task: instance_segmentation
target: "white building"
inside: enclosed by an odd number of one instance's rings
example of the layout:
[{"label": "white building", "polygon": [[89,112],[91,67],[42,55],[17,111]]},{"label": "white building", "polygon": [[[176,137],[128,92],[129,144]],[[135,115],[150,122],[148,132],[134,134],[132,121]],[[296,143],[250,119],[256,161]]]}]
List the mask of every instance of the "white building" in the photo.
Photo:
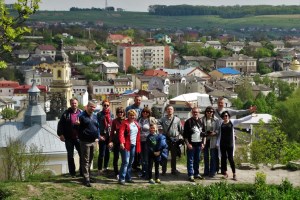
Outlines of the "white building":
[{"label": "white building", "polygon": [[93,94],[96,95],[110,94],[115,92],[115,88],[114,85],[113,85],[107,81],[92,81],[91,83]]}]

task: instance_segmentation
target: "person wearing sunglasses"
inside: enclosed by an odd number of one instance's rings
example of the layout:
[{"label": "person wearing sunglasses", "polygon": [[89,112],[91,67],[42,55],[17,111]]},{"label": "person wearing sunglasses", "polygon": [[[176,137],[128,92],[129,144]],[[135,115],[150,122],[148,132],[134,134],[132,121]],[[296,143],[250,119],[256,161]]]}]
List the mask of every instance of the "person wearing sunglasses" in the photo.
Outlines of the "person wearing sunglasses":
[{"label": "person wearing sunglasses", "polygon": [[99,122],[100,126],[100,132],[99,147],[98,166],[98,175],[101,175],[104,166],[104,170],[108,170],[109,156],[110,154],[108,146],[109,140],[109,136],[111,128],[113,117],[113,115],[110,110],[110,102],[107,100],[103,100],[102,104],[103,110],[97,113],[98,124]]},{"label": "person wearing sunglasses", "polygon": [[233,160],[235,149],[235,134],[234,127],[243,122],[251,119],[253,115],[249,115],[245,117],[238,119],[230,119],[231,115],[230,115],[229,111],[224,111],[221,115],[222,121],[220,121],[219,135],[216,146],[219,148],[219,158],[221,155],[221,170],[223,173],[225,179],[228,178],[227,167],[227,160],[229,161],[231,169],[232,169],[233,176],[233,180],[237,181],[234,159]]},{"label": "person wearing sunglasses", "polygon": [[218,119],[214,117],[214,111],[213,107],[209,106],[205,109],[204,117],[202,117],[203,126],[203,130],[202,131],[205,135],[206,138],[204,148],[204,176],[214,177],[216,173],[216,168],[218,157],[218,150],[216,146],[219,130],[219,121]]},{"label": "person wearing sunglasses", "polygon": [[119,179],[118,160],[119,160],[120,148],[119,133],[120,127],[122,123],[125,119],[125,111],[123,107],[117,107],[116,110],[116,117],[112,122],[111,130],[110,134],[109,143],[109,148],[112,149],[113,149],[113,154],[114,156],[113,161],[113,165],[115,176],[117,177],[117,181]]}]

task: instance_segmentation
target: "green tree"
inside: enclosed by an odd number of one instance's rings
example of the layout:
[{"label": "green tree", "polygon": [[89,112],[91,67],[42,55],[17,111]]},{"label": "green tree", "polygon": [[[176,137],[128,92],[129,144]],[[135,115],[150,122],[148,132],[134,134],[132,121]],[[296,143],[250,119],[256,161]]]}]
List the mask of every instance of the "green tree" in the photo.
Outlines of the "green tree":
[{"label": "green tree", "polygon": [[272,72],[272,69],[267,66],[266,64],[259,62],[257,68],[257,72],[261,74],[266,74]]},{"label": "green tree", "polygon": [[281,80],[277,80],[276,83],[278,96],[278,100],[283,101],[287,99],[293,92],[295,88],[295,85],[294,84],[290,84],[287,82]]},{"label": "green tree", "polygon": [[2,110],[1,114],[3,119],[8,120],[10,120],[16,118],[17,114],[18,113],[14,110],[10,108],[6,108]]},{"label": "green tree", "polygon": [[127,69],[127,73],[129,74],[133,74],[137,73],[137,69],[135,67],[131,66],[130,65]]},{"label": "green tree", "polygon": [[269,113],[270,111],[270,110],[267,103],[264,95],[260,92],[256,97],[255,102],[254,100],[254,105],[257,106],[257,112],[260,113]]},{"label": "green tree", "polygon": [[293,95],[288,98],[287,100],[280,102],[278,102],[274,110],[274,115],[278,118],[278,122],[280,125],[281,130],[287,134],[288,136],[288,140],[291,141],[295,141],[299,143],[300,143],[300,125],[299,120],[300,122],[300,117],[299,112],[300,114],[300,103],[299,98],[300,100],[300,88],[298,88]]},{"label": "green tree", "polygon": [[248,100],[253,100],[254,98],[254,96],[252,90],[252,86],[248,80],[244,80],[244,82],[240,85],[236,87],[235,91],[238,95],[238,97],[242,100],[240,101],[244,102]]},{"label": "green tree", "polygon": [[[23,26],[23,23],[32,15],[38,10],[39,6],[40,0],[17,0],[17,1],[13,6],[13,11],[17,11],[11,13],[12,10],[8,9],[6,5],[5,4],[4,0],[0,0],[0,55],[4,54],[3,53],[8,51],[8,52],[12,51],[12,44],[15,40],[19,38],[24,34],[30,32],[29,28],[25,26]],[[7,66],[6,65],[5,61],[1,60],[0,61],[0,68],[4,68]]]},{"label": "green tree", "polygon": [[279,126],[275,123],[271,124],[271,127],[266,128],[263,122],[261,122],[259,126],[254,130],[253,142],[252,142],[250,147],[251,157],[252,162],[256,164],[263,163],[267,164],[268,163],[274,164],[279,163],[280,163],[284,160],[285,152],[284,150],[287,148],[288,144],[286,134],[282,131],[280,130]]},{"label": "green tree", "polygon": [[234,98],[236,99],[231,99],[231,100],[233,107],[235,107],[237,109],[242,109],[243,107],[243,103],[240,98]]},{"label": "green tree", "polygon": [[160,119],[162,116],[162,114],[156,106],[154,106],[151,108],[152,116],[155,117],[156,119]]},{"label": "green tree", "polygon": [[275,92],[271,92],[267,94],[266,99],[265,99],[268,106],[270,110],[270,112],[272,112],[276,106],[277,102],[277,98]]}]

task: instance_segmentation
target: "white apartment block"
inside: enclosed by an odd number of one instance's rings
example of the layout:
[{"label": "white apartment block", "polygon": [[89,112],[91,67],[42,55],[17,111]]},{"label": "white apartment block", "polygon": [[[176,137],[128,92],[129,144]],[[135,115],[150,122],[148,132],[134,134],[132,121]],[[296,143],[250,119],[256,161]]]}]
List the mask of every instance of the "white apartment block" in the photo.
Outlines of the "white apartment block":
[{"label": "white apartment block", "polygon": [[123,44],[118,46],[117,51],[118,65],[121,67],[119,68],[125,70],[130,66],[132,66],[138,69],[142,67],[149,69],[165,67],[170,67],[171,57],[170,47],[168,46],[151,46],[135,45]]}]

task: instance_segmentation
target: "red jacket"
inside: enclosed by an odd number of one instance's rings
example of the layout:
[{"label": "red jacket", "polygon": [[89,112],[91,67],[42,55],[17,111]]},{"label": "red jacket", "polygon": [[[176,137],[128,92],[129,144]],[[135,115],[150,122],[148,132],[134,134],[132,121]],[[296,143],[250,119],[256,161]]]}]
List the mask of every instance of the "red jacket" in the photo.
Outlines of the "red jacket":
[{"label": "red jacket", "polygon": [[[119,136],[120,144],[124,144],[125,149],[128,151],[130,151],[131,142],[130,141],[130,127],[128,119],[127,119],[122,122],[119,132]],[[136,141],[136,151],[137,153],[141,152],[140,135],[140,125],[139,127],[138,122],[134,121],[134,122],[138,128],[138,131]],[[125,131],[126,129],[128,134],[124,135]]]}]

